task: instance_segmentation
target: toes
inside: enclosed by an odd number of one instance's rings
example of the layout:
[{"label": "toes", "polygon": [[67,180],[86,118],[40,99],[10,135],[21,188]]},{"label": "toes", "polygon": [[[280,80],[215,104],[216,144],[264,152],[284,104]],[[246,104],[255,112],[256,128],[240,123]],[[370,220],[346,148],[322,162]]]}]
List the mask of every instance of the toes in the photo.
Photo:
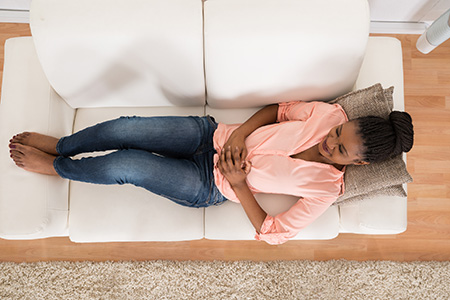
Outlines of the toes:
[{"label": "toes", "polygon": [[16,150],[10,150],[10,153],[11,157],[16,158],[20,158],[24,156],[24,153]]},{"label": "toes", "polygon": [[26,155],[26,146],[22,146],[24,145],[13,143],[15,144],[11,144],[10,156],[11,158],[18,166],[23,167],[25,155]]},{"label": "toes", "polygon": [[21,168],[25,168],[25,159],[26,153],[25,155],[26,150],[24,146],[20,144],[11,144],[11,147],[15,147],[10,149],[10,156],[11,158],[17,166]]},{"label": "toes", "polygon": [[11,143],[21,143],[26,139],[30,137],[31,133],[29,132],[25,132],[14,135],[11,139],[10,142]]},{"label": "toes", "polygon": [[14,160],[14,162],[16,165],[17,166],[23,168],[25,168],[24,162],[20,160]]},{"label": "toes", "polygon": [[8,141],[11,143],[17,143],[19,140],[19,135],[15,135]]},{"label": "toes", "polygon": [[9,145],[10,151],[22,152],[22,154],[25,150],[25,148],[22,144],[14,142],[15,143],[10,143]]},{"label": "toes", "polygon": [[24,155],[21,153],[16,151],[12,151],[10,155],[10,156],[16,165],[20,167],[24,167],[24,163],[23,161]]}]

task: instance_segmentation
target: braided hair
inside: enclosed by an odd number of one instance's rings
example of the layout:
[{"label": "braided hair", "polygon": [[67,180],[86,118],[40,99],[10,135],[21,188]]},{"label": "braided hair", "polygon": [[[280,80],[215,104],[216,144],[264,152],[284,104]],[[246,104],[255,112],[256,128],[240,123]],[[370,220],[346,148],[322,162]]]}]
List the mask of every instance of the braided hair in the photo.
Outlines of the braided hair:
[{"label": "braided hair", "polygon": [[359,118],[355,119],[359,128],[359,133],[363,141],[365,152],[362,160],[370,163],[380,161],[399,155],[403,152],[407,152],[413,147],[414,135],[413,126],[411,117],[408,113],[399,111],[392,111],[387,119],[372,116]]}]

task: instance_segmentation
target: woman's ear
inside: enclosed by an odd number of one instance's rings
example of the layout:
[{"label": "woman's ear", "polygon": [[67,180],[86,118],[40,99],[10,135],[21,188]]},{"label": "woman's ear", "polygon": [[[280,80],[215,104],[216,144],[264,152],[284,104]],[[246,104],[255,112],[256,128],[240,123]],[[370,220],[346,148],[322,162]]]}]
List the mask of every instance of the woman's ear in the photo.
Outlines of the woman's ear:
[{"label": "woman's ear", "polygon": [[371,163],[364,161],[363,161],[358,161],[353,164],[355,165],[367,165]]}]

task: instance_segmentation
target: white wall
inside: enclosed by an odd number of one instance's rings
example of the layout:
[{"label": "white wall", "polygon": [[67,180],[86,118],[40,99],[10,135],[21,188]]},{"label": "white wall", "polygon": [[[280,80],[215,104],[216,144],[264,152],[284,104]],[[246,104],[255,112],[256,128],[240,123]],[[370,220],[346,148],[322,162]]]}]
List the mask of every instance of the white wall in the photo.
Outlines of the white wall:
[{"label": "white wall", "polygon": [[421,21],[430,24],[435,20],[441,15],[449,9],[450,9],[450,0],[441,0],[433,7],[432,7],[422,19]]},{"label": "white wall", "polygon": [[447,0],[399,0],[369,0],[369,4],[371,11],[371,21],[396,22],[422,22],[427,13],[440,2],[450,2]]},{"label": "white wall", "polygon": [[0,0],[0,22],[24,23],[29,23],[29,11],[32,0]]},{"label": "white wall", "polygon": [[0,0],[0,9],[3,10],[29,10],[31,4],[31,0]]},{"label": "white wall", "polygon": [[386,33],[392,33],[421,34],[433,21],[450,8],[450,0],[368,0],[371,12],[371,32]]}]

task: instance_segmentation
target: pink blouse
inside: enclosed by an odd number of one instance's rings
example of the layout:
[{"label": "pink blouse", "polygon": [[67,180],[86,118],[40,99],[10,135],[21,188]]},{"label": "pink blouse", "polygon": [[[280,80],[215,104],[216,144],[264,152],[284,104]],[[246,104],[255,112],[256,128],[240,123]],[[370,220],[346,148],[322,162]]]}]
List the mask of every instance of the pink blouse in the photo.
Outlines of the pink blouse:
[{"label": "pink blouse", "polygon": [[[263,240],[270,244],[280,244],[297,235],[299,231],[307,226],[325,211],[344,191],[343,172],[337,169],[332,165],[292,158],[291,156],[299,153],[319,143],[328,133],[330,129],[347,121],[347,117],[340,105],[321,102],[289,102],[279,104],[277,123],[261,127],[254,131],[245,141],[248,152],[247,160],[251,161],[252,166],[247,178],[247,183],[252,193],[266,193],[295,195],[301,198],[290,209],[276,216],[267,216],[260,229],[260,233],[254,237],[258,240]],[[231,201],[235,202],[239,201],[229,183],[219,170],[217,164],[221,150],[231,134],[240,124],[228,125],[220,123],[214,135],[214,147],[219,154],[215,154],[214,161],[215,165],[214,172],[215,183],[222,194]]]}]

